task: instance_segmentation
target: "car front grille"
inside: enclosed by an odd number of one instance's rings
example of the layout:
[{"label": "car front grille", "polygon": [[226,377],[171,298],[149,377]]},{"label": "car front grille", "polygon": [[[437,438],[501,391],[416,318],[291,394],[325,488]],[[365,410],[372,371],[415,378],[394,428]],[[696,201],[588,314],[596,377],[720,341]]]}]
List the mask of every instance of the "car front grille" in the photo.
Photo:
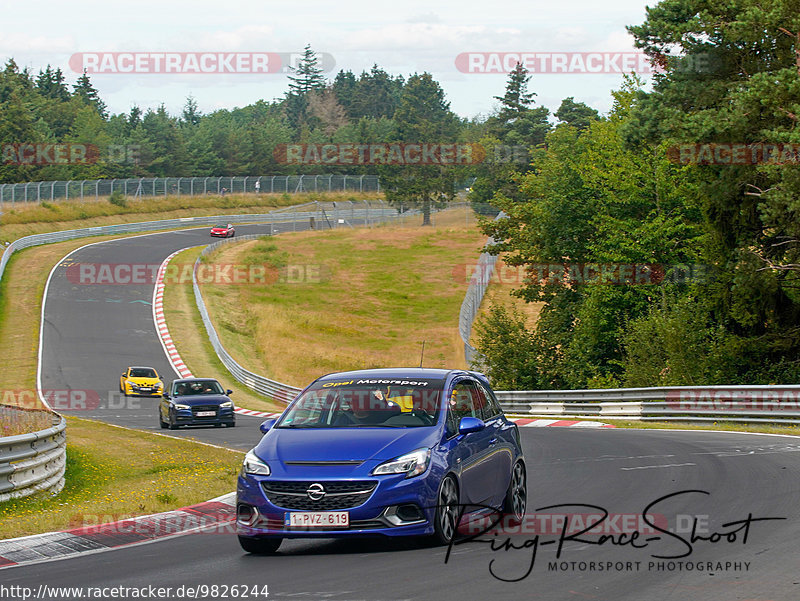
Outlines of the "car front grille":
[{"label": "car front grille", "polygon": [[[193,418],[201,420],[206,419],[213,420],[217,418],[217,414],[219,410],[219,407],[215,405],[193,405],[192,410]],[[198,416],[197,413],[200,412],[209,412],[214,411],[214,415],[208,416]]]},{"label": "car front grille", "polygon": [[[377,483],[372,481],[272,481],[262,483],[262,487],[267,497],[272,504],[287,509],[309,511],[343,510],[353,508],[365,503],[375,489]],[[307,491],[312,484],[320,484],[324,487],[325,496],[318,500],[313,500],[308,496]]]}]

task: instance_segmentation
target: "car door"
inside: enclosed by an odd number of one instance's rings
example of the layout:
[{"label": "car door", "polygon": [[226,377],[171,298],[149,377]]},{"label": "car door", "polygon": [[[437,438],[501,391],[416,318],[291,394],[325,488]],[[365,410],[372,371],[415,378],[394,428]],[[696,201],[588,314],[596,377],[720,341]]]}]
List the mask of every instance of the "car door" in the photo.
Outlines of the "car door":
[{"label": "car door", "polygon": [[[163,397],[163,393],[160,400],[159,409],[162,421],[167,422],[169,421],[169,399]],[[169,395],[170,397],[174,396],[174,382],[169,385],[170,386],[165,386],[164,393]]]},{"label": "car door", "polygon": [[[491,459],[492,441],[495,437],[491,427],[464,435],[456,435],[455,440],[458,446],[454,450],[456,458],[461,467],[460,475],[462,491],[462,502],[471,504],[489,505],[493,497],[496,486],[496,475],[492,473]],[[462,379],[454,385],[449,398],[449,409],[456,431],[461,418],[467,416],[480,418],[480,408],[474,382],[469,379]]]},{"label": "car door", "polygon": [[515,452],[516,426],[505,419],[502,410],[491,392],[479,381],[475,381],[474,384],[480,409],[480,415],[487,426],[486,430],[492,433],[489,440],[490,452],[488,459],[494,479],[493,489],[494,493],[490,502],[494,506],[501,506],[510,482],[512,465]]}]

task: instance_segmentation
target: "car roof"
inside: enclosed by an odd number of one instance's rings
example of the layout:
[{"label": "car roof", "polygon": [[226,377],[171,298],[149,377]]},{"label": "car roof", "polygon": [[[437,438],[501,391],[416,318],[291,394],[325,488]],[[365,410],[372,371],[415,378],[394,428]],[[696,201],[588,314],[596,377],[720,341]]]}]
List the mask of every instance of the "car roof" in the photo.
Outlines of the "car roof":
[{"label": "car roof", "polygon": [[384,368],[357,370],[333,373],[322,376],[316,381],[325,381],[334,379],[349,378],[366,378],[373,379],[380,378],[395,379],[399,378],[406,379],[412,378],[437,379],[446,379],[450,376],[465,375],[477,376],[477,372],[471,372],[463,370],[455,370],[428,368],[411,367],[404,368]]},{"label": "car roof", "polygon": [[174,383],[190,383],[194,382],[213,381],[220,383],[214,378],[208,377],[203,378],[188,378],[176,379],[171,382]]},{"label": "car roof", "polygon": [[155,371],[157,374],[157,370],[155,368],[147,366],[130,366],[129,365],[128,370],[135,369],[149,369]]}]

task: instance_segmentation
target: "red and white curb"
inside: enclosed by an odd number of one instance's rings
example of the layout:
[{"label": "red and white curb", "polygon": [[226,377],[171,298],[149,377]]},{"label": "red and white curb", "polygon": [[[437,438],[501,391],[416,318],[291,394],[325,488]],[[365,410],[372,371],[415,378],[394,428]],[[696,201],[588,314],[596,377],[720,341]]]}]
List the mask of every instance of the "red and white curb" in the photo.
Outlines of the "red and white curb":
[{"label": "red and white curb", "polygon": [[65,531],[48,533],[0,541],[0,569],[41,562],[68,558],[83,554],[94,553],[195,533],[202,534],[216,533],[229,535],[235,532],[235,493],[229,493],[221,497],[199,504],[163,513],[137,517],[100,524],[95,523],[94,517],[102,519],[103,516],[80,516],[78,520],[82,525]]},{"label": "red and white curb", "polygon": [[615,428],[614,425],[593,421],[565,420],[541,419],[510,417],[509,420],[516,423],[520,427],[562,427],[585,428]]},{"label": "red and white curb", "polygon": [[[190,378],[194,377],[192,373],[181,358],[170,334],[167,326],[163,308],[164,284],[164,274],[171,259],[185,249],[181,249],[169,255],[162,263],[157,272],[152,305],[154,323],[162,346],[167,357],[177,374],[182,378]],[[281,414],[237,408],[233,411],[238,414],[257,417],[269,418],[276,417]]]},{"label": "red and white curb", "polygon": [[169,333],[166,322],[163,309],[164,281],[164,274],[170,260],[184,249],[181,249],[171,254],[163,261],[158,270],[156,280],[152,305],[153,309],[153,319],[163,348],[170,362],[178,375],[182,378],[189,378],[194,377],[181,358]]}]

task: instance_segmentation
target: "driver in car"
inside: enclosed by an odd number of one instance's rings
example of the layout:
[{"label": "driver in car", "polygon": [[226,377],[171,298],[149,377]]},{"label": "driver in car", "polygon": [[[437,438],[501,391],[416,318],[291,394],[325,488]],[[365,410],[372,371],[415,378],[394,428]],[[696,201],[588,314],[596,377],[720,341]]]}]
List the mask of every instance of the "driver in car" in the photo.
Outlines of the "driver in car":
[{"label": "driver in car", "polygon": [[400,409],[398,405],[386,399],[384,392],[380,389],[376,389],[370,392],[366,402],[362,399],[352,399],[349,410],[342,412],[337,418],[334,423],[339,426],[356,425],[378,425],[384,423],[387,419],[400,411]]}]

